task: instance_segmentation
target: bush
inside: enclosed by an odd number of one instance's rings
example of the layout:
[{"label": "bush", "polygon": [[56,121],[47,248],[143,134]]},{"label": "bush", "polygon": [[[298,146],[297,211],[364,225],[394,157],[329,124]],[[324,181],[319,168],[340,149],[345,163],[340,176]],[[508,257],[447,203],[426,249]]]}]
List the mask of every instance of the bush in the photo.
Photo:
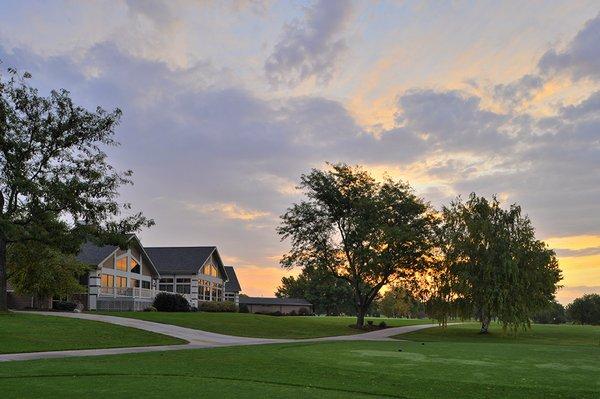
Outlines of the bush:
[{"label": "bush", "polygon": [[156,312],[157,310],[154,306],[150,306],[146,308],[145,307],[144,312]]},{"label": "bush", "polygon": [[387,327],[387,325],[385,321],[381,321],[378,325],[380,329],[388,328]]},{"label": "bush", "polygon": [[374,324],[373,320],[368,320],[367,323],[369,326],[373,326],[373,322]]},{"label": "bush", "polygon": [[249,309],[247,305],[245,304],[240,304],[239,307],[239,313],[249,313]]},{"label": "bush", "polygon": [[302,307],[301,307],[298,312],[298,315],[302,316],[306,316],[309,315],[309,312],[308,308]]},{"label": "bush", "polygon": [[190,309],[191,312],[199,312],[199,308],[197,307],[192,306]]},{"label": "bush", "polygon": [[56,300],[57,301],[53,301],[53,303],[52,307],[54,310],[63,311],[67,311],[71,312],[74,311],[77,306],[78,305],[74,302],[70,301],[66,301]]},{"label": "bush", "polygon": [[155,297],[153,305],[158,311],[165,312],[186,312],[190,310],[190,306],[186,298],[179,294],[171,293],[161,292]]},{"label": "bush", "polygon": [[211,301],[207,302],[200,302],[199,307],[199,311],[212,312],[236,312],[238,311],[237,307],[234,302],[228,301],[219,302],[215,301]]},{"label": "bush", "polygon": [[290,316],[296,316],[299,314],[295,311],[297,310],[293,310],[287,314]]}]

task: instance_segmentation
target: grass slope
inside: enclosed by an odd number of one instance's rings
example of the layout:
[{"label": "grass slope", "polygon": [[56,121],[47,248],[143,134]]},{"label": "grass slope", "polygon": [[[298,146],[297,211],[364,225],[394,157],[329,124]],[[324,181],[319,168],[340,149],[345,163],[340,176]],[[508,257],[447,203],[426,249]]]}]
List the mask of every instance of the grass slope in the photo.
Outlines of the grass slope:
[{"label": "grass slope", "polygon": [[71,319],[60,317],[18,313],[1,313],[0,318],[0,353],[10,353],[80,349],[140,346],[180,344],[185,342],[178,339],[162,335],[126,327],[85,320]]},{"label": "grass slope", "polygon": [[[290,338],[294,339],[356,334],[361,332],[348,326],[357,320],[352,317],[271,316],[242,313],[219,313],[197,312],[176,313],[158,312],[101,312],[115,316],[127,317],[180,326],[212,332],[236,336],[270,338]],[[431,320],[403,319],[367,318],[377,324],[384,320],[389,326],[400,326],[431,323]]]},{"label": "grass slope", "polygon": [[54,397],[72,398],[105,396],[113,398],[143,397],[147,398],[172,397],[262,398],[269,397],[302,398],[365,398],[369,397],[418,398],[600,398],[600,345],[571,344],[569,325],[555,334],[560,343],[560,335],[564,334],[567,345],[513,342],[500,345],[463,340],[427,342],[409,341],[387,342],[327,342],[238,347],[124,355],[106,357],[58,359],[0,364],[0,391],[7,397],[33,398]]},{"label": "grass slope", "polygon": [[474,323],[466,323],[458,325],[453,325],[446,328],[432,328],[396,336],[393,338],[421,341],[433,341],[479,343],[500,343],[523,344],[566,345],[600,346],[600,327],[596,326],[566,325],[532,325],[532,329],[525,331],[519,331],[516,336],[509,333],[503,333],[500,325],[496,324],[491,325],[489,334],[483,335],[478,333],[480,324]]}]

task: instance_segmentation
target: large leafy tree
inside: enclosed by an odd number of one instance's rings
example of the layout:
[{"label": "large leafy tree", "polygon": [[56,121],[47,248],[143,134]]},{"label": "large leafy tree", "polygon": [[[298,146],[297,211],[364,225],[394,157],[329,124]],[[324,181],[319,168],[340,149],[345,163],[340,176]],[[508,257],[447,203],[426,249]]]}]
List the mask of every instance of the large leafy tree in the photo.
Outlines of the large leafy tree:
[{"label": "large leafy tree", "polygon": [[89,266],[79,262],[73,254],[66,254],[50,246],[37,242],[31,242],[26,244],[22,243],[11,244],[8,251],[7,262],[9,279],[16,292],[32,296],[41,302],[50,297],[68,297],[75,293],[82,292],[83,287],[79,284],[79,278],[89,271]]},{"label": "large leafy tree", "polygon": [[334,164],[327,170],[313,169],[311,173],[302,176],[300,188],[304,190],[306,199],[290,207],[283,216],[278,232],[283,239],[290,239],[292,249],[281,259],[282,267],[320,268],[327,270],[332,276],[344,280],[352,287],[357,315],[357,326],[362,328],[367,310],[383,286],[398,280],[410,278],[419,270],[425,267],[432,244],[432,235],[435,219],[429,205],[415,195],[408,184],[387,178],[382,182],[377,181],[363,169],[342,164]]},{"label": "large leafy tree", "polygon": [[600,294],[586,294],[579,298],[576,298],[572,303],[567,306],[567,313],[570,319],[577,323],[582,324],[600,325]]},{"label": "large leafy tree", "polygon": [[[6,265],[7,249],[14,244],[41,243],[63,253],[76,253],[83,241],[91,237],[120,244],[125,243],[123,234],[153,224],[140,213],[131,213],[129,204],[121,204],[117,201],[119,187],[130,182],[131,171],[120,173],[109,164],[103,148],[119,144],[112,138],[122,112],[117,109],[111,112],[98,108],[94,111],[89,111],[74,104],[67,90],[53,91],[46,97],[29,85],[30,74],[19,75],[15,70],[9,70],[8,74],[0,77],[0,311],[6,310]],[[123,217],[123,210],[129,214]]]},{"label": "large leafy tree", "polygon": [[410,291],[399,285],[391,285],[387,291],[382,295],[379,301],[379,309],[381,313],[388,317],[417,317],[424,313],[424,307],[422,303],[414,297]]},{"label": "large leafy tree", "polygon": [[443,220],[440,230],[439,276],[434,281],[436,293],[431,299],[438,316],[443,322],[448,315],[454,314],[466,318],[475,316],[481,323],[481,333],[487,333],[491,319],[496,318],[503,326],[516,332],[518,328],[527,328],[533,314],[547,306],[553,300],[561,274],[555,253],[535,237],[535,232],[529,218],[523,215],[520,207],[515,204],[504,210],[495,197],[491,200],[471,194],[468,200],[464,201],[459,198],[443,209]]},{"label": "large leafy tree", "polygon": [[312,303],[315,313],[329,315],[354,314],[355,310],[354,303],[354,297],[352,288],[347,281],[334,277],[327,269],[307,267],[303,269],[301,273],[296,277],[292,276],[282,278],[281,284],[277,289],[275,293],[276,297],[303,298]]}]

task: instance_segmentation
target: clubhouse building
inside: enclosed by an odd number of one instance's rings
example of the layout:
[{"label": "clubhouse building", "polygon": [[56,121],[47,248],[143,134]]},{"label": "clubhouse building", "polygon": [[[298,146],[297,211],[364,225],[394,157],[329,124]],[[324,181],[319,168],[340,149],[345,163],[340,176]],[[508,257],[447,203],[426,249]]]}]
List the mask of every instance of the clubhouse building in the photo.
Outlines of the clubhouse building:
[{"label": "clubhouse building", "polygon": [[238,303],[241,289],[234,268],[223,264],[220,254],[215,246],[181,247],[144,247],[136,235],[130,235],[126,249],[111,245],[99,246],[89,242],[84,245],[77,256],[79,260],[91,266],[92,270],[83,282],[88,288],[87,292],[77,297],[87,310],[143,310],[151,305],[156,295],[160,292],[178,293],[186,297],[191,306],[196,307],[203,301],[222,301],[229,300]]}]

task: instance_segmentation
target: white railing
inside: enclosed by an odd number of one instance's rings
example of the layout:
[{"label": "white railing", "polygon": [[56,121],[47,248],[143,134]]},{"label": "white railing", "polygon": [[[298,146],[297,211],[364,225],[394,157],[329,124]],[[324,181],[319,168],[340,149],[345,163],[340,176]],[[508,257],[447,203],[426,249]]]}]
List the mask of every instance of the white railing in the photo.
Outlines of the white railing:
[{"label": "white railing", "polygon": [[153,290],[149,289],[141,288],[117,287],[100,287],[100,295],[104,296],[121,297],[144,298],[153,298],[154,294]]}]

